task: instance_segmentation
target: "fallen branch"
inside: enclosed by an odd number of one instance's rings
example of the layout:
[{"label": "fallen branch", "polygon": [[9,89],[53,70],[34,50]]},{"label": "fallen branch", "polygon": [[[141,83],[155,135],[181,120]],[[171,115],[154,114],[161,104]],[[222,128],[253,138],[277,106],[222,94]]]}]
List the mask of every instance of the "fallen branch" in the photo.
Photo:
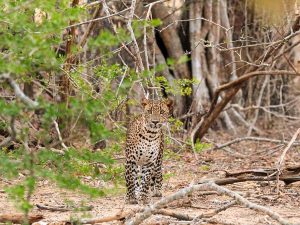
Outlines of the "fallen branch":
[{"label": "fallen branch", "polygon": [[25,217],[24,214],[18,213],[20,214],[16,214],[10,213],[12,214],[0,214],[0,222],[3,223],[7,223],[22,224],[24,223],[26,219],[28,219],[28,223],[31,224],[38,221],[42,220],[44,218],[43,215],[37,214],[32,214],[28,216],[28,218]]},{"label": "fallen branch", "polygon": [[44,205],[36,204],[36,207],[41,210],[55,211],[64,212],[75,210],[80,211],[89,211],[93,209],[93,206],[85,206],[77,208],[73,207],[71,208],[67,208],[63,206],[48,206]]},{"label": "fallen branch", "polygon": [[[192,185],[188,187],[184,188],[173,194],[165,197],[158,201],[152,205],[145,207],[143,212],[136,215],[133,219],[130,219],[124,224],[129,225],[137,225],[149,217],[154,214],[161,208],[167,204],[171,202],[184,197],[195,191],[204,190],[214,190],[220,193],[225,194],[233,198],[240,204],[248,208],[265,213],[266,214],[281,224],[286,225],[293,225],[290,222],[282,218],[278,213],[274,212],[266,207],[251,202],[246,199],[240,195],[226,188],[219,186],[213,182],[209,181],[201,184]],[[231,203],[230,205],[227,207],[230,207]]]},{"label": "fallen branch", "polygon": [[290,222],[282,218],[278,213],[274,212],[268,208],[249,201],[240,195],[226,188],[219,186],[214,183],[208,183],[210,184],[210,188],[220,193],[222,193],[233,198],[239,203],[244,206],[250,209],[251,209],[262,212],[266,214],[276,221],[283,225],[293,225]]},{"label": "fallen branch", "polygon": [[60,206],[46,206],[38,204],[36,204],[36,207],[41,210],[46,210],[55,212],[53,211],[65,212],[73,210],[69,208],[64,208]]},{"label": "fallen branch", "polygon": [[208,183],[203,183],[205,184],[192,185],[188,187],[184,188],[173,194],[165,197],[158,201],[152,205],[145,207],[144,211],[141,213],[136,215],[135,218],[127,220],[125,224],[126,225],[137,225],[152,215],[156,211],[163,207],[169,203],[182,198],[189,195],[191,193],[195,191],[204,190],[208,189],[209,187]]},{"label": "fallen branch", "polygon": [[[219,149],[238,143],[242,141],[250,141],[267,142],[283,144],[287,144],[288,142],[283,140],[273,139],[261,137],[252,137],[250,136],[248,137],[237,138],[235,139],[220,145],[218,144],[217,144],[213,147],[206,150],[209,151]],[[300,142],[295,142],[291,145],[299,146],[300,144]]]},{"label": "fallen branch", "polygon": [[[231,177],[218,179],[212,180],[205,180],[200,183],[210,182],[210,181],[215,183],[219,185],[226,185],[230,184],[239,183],[247,181],[276,181],[277,179],[277,177],[273,175],[274,176],[264,176],[266,177],[260,176],[254,176],[246,177],[248,176],[242,177]],[[291,176],[279,176],[279,180],[283,181],[285,184],[289,184],[300,181],[300,176],[295,176],[289,175]]]},{"label": "fallen branch", "polygon": [[[248,174],[255,176],[268,176],[273,173],[278,169],[275,168],[268,168],[264,169],[253,169],[240,171],[230,172],[225,171],[226,173],[226,177],[232,177],[232,176],[236,177]],[[300,165],[295,165],[293,166],[287,167],[283,169],[281,174],[284,175],[300,175]]]},{"label": "fallen branch", "polygon": [[155,211],[154,215],[155,214],[159,214],[161,215],[173,217],[179,220],[190,221],[191,221],[196,217],[190,216],[191,215],[176,212],[164,209],[162,209]]},{"label": "fallen branch", "polygon": [[195,217],[190,215],[176,212],[164,209],[157,210],[154,214],[159,214],[176,218],[180,220],[191,221],[200,219],[204,218],[208,218],[212,217],[221,212],[233,206],[238,202],[236,201],[232,201],[225,205],[212,211],[213,212],[205,213]]}]

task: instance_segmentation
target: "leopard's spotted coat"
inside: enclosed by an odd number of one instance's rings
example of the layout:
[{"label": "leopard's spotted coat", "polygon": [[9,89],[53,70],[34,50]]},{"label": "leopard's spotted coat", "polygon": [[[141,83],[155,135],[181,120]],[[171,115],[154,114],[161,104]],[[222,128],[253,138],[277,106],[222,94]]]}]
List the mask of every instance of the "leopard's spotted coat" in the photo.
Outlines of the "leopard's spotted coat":
[{"label": "leopard's spotted coat", "polygon": [[[163,155],[164,141],[162,129],[162,125],[167,122],[170,112],[170,108],[173,103],[169,100],[152,100],[142,99],[142,105],[144,109],[142,114],[134,118],[129,124],[127,134],[125,154],[126,158],[125,175],[127,190],[126,199],[128,203],[135,204],[139,202],[142,203],[148,203],[150,195],[150,187],[154,196],[161,197],[162,179],[162,159]],[[139,169],[141,172],[141,180],[139,183]]]}]

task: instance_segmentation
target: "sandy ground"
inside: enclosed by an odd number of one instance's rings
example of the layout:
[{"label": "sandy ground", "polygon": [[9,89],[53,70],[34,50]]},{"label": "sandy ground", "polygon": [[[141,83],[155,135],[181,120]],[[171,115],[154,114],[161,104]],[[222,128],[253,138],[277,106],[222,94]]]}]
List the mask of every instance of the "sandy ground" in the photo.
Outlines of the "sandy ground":
[{"label": "sandy ground", "polygon": [[[205,151],[199,154],[199,159],[196,160],[193,153],[189,152],[179,153],[179,158],[171,157],[164,161],[164,174],[171,174],[169,178],[164,180],[163,195],[166,196],[177,191],[193,182],[208,178],[219,178],[224,177],[225,171],[237,171],[237,170],[274,167],[275,164],[283,149],[274,150],[273,147],[277,144],[267,143],[259,143],[253,142],[243,142],[236,144],[225,150],[219,150],[208,152]],[[32,212],[43,214],[45,218],[42,222],[58,222],[72,218],[85,217],[100,217],[113,216],[123,210],[134,209],[142,206],[126,205],[124,201],[124,193],[92,200],[83,195],[64,190],[59,189],[53,184],[47,181],[41,181],[32,199],[33,205],[40,204],[46,206],[52,206],[65,205],[69,202],[73,202],[76,206],[83,204],[92,206],[92,210],[83,212],[76,212],[72,211],[64,212],[52,212],[48,210],[40,210],[35,206]],[[226,187],[243,195],[249,200],[256,203],[267,207],[278,213],[283,217],[294,223],[300,223],[300,181],[287,186],[280,182],[280,194],[276,194],[276,186],[275,182],[244,182],[227,186]],[[209,212],[213,209],[223,206],[233,199],[224,195],[219,195],[215,193],[205,193],[200,192],[188,197],[177,201],[167,208],[176,212],[184,213],[194,216]],[[247,225],[270,224],[278,224],[269,217],[262,213],[237,205],[236,205],[212,217],[215,223],[202,223],[205,224],[234,224]],[[174,218],[159,215],[155,215],[146,220],[143,224],[192,224],[191,222],[181,221]],[[4,192],[0,191],[0,212],[5,213],[17,212],[13,202],[9,200]],[[286,165],[294,165],[299,163],[300,155],[299,146],[291,149],[286,158]],[[211,140],[218,140],[218,143],[223,143],[228,140],[234,139],[231,135],[227,135],[215,133],[207,137]],[[1,179],[0,189],[2,191],[6,183]],[[119,221],[114,221],[106,224],[123,224]],[[274,133],[271,137],[280,138],[280,133],[278,137]],[[293,134],[293,128],[290,128],[290,134]],[[153,203],[159,199],[152,199]]]}]

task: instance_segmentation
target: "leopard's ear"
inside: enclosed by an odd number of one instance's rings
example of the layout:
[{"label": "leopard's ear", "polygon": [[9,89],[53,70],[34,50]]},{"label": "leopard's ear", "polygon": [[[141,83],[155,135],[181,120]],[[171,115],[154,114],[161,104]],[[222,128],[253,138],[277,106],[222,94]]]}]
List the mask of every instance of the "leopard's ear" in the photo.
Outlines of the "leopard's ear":
[{"label": "leopard's ear", "polygon": [[141,104],[144,108],[148,103],[150,101],[144,97],[143,99],[142,97]]}]

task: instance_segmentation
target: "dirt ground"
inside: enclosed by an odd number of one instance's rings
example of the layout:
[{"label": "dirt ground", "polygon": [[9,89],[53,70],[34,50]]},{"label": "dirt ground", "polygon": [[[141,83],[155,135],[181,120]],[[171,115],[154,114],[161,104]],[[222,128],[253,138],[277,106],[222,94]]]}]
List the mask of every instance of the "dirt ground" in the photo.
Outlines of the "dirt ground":
[{"label": "dirt ground", "polygon": [[[164,174],[169,174],[169,178],[164,180],[163,195],[165,196],[175,192],[182,188],[187,186],[193,182],[208,178],[220,178],[224,177],[225,171],[234,171],[247,169],[270,168],[274,167],[278,159],[282,152],[283,148],[275,149],[276,144],[264,142],[244,141],[226,148],[212,151],[203,151],[198,155],[199,159],[197,161],[192,152],[183,152],[179,153],[179,157],[170,157],[164,161]],[[43,214],[45,218],[42,222],[57,222],[78,217],[103,217],[115,215],[122,210],[134,209],[141,206],[126,205],[124,202],[124,193],[96,199],[97,200],[89,200],[86,196],[58,189],[55,185],[43,180],[39,185],[32,199],[32,203],[48,206],[66,205],[66,201],[71,201],[78,206],[83,202],[88,205],[92,206],[92,210],[83,212],[52,212],[48,210],[41,210],[34,206],[33,212]],[[225,185],[229,189],[237,192],[253,202],[267,207],[278,213],[283,217],[294,223],[300,223],[300,181],[286,186],[280,182],[280,194],[276,194],[276,186],[275,182],[244,182],[231,185]],[[184,213],[195,216],[205,213],[225,205],[233,199],[224,195],[219,195],[212,192],[208,193],[198,192],[184,199],[177,201],[167,208],[177,212]],[[235,205],[211,218],[213,222],[204,224],[232,224],[239,225],[279,224],[262,213],[237,205]],[[300,124],[295,123],[289,126],[277,128],[265,132],[265,137],[289,140]],[[193,224],[190,222],[177,220],[177,219],[160,215],[153,215],[142,224]],[[3,191],[0,191],[0,212],[5,213],[17,212],[14,205],[7,197]],[[238,136],[222,132],[214,132],[206,136],[207,140],[212,140],[218,143],[223,143]],[[295,165],[300,159],[300,154],[299,147],[293,147],[289,151],[286,157],[286,165]],[[121,221],[114,221],[107,224],[121,224]],[[0,186],[0,190],[3,189],[4,181]],[[152,202],[158,200],[156,197]]]}]

